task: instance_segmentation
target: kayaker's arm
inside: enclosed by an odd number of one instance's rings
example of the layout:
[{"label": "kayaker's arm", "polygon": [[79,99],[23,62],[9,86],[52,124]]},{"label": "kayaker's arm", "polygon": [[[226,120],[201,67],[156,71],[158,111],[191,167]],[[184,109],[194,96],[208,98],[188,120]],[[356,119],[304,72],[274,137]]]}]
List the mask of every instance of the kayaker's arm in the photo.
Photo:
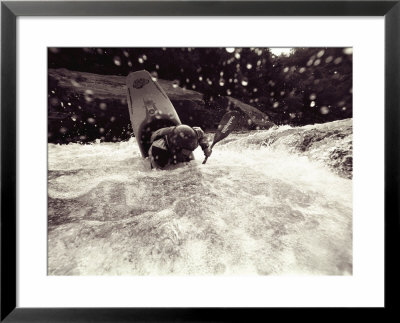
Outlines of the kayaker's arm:
[{"label": "kayaker's arm", "polygon": [[209,147],[209,143],[202,129],[198,127],[194,127],[192,128],[196,131],[198,139],[198,142],[203,151],[206,157],[207,156],[211,155],[211,150]]},{"label": "kayaker's arm", "polygon": [[172,127],[167,127],[159,129],[154,132],[151,137],[151,142],[155,142],[154,141],[169,134],[174,130],[175,126],[170,126]]},{"label": "kayaker's arm", "polygon": [[199,144],[201,147],[203,151],[208,148],[209,148],[209,144],[207,138],[203,137],[204,138],[199,139]]}]

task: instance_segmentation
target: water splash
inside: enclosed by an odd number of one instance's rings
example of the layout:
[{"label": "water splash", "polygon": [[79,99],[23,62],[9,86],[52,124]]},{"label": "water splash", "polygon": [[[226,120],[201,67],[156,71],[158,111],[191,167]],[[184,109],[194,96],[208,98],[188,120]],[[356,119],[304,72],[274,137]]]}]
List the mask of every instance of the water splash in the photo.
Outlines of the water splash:
[{"label": "water splash", "polygon": [[[147,161],[142,159],[134,137],[127,142],[59,145],[49,144],[48,179],[49,212],[48,255],[49,275],[225,275],[233,274],[268,275],[294,274],[325,275],[346,275],[352,273],[352,181],[334,174],[326,167],[297,152],[300,130],[286,126],[273,130],[232,134],[216,145],[207,165],[200,165],[204,157],[200,148],[194,152],[196,160],[169,170],[151,170]],[[320,151],[326,152],[339,145],[328,139]],[[322,156],[316,149],[312,154]]]}]

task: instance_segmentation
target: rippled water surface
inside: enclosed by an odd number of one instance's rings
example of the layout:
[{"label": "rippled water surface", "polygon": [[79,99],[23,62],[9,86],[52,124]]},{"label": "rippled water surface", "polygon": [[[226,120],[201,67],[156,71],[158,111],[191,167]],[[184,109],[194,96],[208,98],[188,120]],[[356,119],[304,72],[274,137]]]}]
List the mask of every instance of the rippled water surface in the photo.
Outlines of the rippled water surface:
[{"label": "rippled water surface", "polygon": [[53,275],[178,275],[250,274],[273,275],[291,274],[326,275],[347,275],[352,273],[352,179],[338,176],[326,166],[303,154],[293,153],[289,142],[275,146],[265,145],[267,138],[278,129],[240,134],[232,134],[214,147],[213,153],[205,165],[201,164],[203,158],[201,149],[195,151],[196,161],[170,170],[150,170],[147,161],[142,159],[134,137],[127,142],[59,145],[49,144],[48,203],[48,274]]}]

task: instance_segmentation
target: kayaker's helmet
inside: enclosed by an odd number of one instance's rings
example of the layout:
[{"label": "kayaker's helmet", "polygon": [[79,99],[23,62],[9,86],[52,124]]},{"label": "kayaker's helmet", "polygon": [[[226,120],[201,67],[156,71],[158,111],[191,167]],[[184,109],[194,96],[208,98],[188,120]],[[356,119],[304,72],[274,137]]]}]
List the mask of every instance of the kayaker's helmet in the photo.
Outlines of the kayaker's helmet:
[{"label": "kayaker's helmet", "polygon": [[172,134],[170,139],[172,144],[177,148],[180,149],[184,149],[192,151],[196,149],[198,145],[198,139],[197,134],[195,130],[189,126],[185,125],[180,125],[176,126]]}]

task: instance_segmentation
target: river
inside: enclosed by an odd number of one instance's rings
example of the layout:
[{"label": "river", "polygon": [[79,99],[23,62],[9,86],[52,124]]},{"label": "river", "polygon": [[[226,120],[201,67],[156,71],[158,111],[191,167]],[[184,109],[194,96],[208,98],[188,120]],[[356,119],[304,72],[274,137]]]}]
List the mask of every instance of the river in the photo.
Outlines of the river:
[{"label": "river", "polygon": [[[48,275],[352,275],[352,180],[338,174],[319,160],[307,154],[294,151],[289,136],[295,136],[293,131],[278,143],[268,145],[268,139],[290,129],[286,126],[274,129],[232,134],[216,145],[206,164],[202,165],[203,156],[200,147],[195,152],[196,161],[168,170],[151,170],[147,162],[141,158],[139,149],[134,138],[126,142],[58,145],[48,143]],[[343,137],[331,144],[337,146]]]}]

